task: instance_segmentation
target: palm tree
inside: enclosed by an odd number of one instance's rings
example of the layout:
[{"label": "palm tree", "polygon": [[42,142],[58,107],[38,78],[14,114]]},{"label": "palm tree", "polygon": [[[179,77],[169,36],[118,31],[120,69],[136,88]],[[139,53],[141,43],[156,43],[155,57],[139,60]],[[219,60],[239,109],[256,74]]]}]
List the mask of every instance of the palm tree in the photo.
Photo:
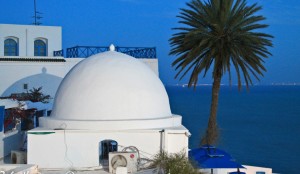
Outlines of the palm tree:
[{"label": "palm tree", "polygon": [[266,19],[260,15],[254,15],[262,8],[256,4],[248,6],[246,0],[207,0],[203,2],[200,0],[191,0],[191,2],[187,3],[188,9],[182,9],[178,17],[182,20],[178,21],[185,27],[173,28],[180,31],[174,34],[170,40],[171,48],[170,55],[178,56],[172,64],[178,71],[175,78],[180,77],[181,80],[189,71],[191,73],[188,84],[189,87],[194,86],[195,88],[200,75],[206,76],[207,72],[211,69],[213,78],[212,95],[210,114],[208,124],[205,134],[201,141],[202,144],[215,144],[218,138],[217,113],[218,99],[221,81],[224,74],[228,73],[231,85],[231,69],[235,70],[237,77],[239,90],[241,87],[243,78],[248,90],[248,84],[252,84],[251,78],[255,78],[259,81],[259,76],[263,76],[263,72],[267,70],[263,67],[264,59],[271,55],[267,48],[272,46],[271,38],[274,36],[260,32],[269,25],[259,23]]},{"label": "palm tree", "polygon": [[52,96],[48,95],[43,94],[41,90],[42,90],[42,87],[36,88],[32,87],[34,88],[29,90],[30,93],[28,93],[29,100],[33,102],[38,102],[47,103],[50,101],[48,100],[52,98],[50,97]]}]

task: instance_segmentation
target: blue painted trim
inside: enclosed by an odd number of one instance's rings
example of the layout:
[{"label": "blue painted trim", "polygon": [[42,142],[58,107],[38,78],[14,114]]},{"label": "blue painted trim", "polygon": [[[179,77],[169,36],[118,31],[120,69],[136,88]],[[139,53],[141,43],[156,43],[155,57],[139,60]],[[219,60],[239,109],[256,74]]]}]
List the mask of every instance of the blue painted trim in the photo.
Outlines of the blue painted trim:
[{"label": "blue painted trim", "polygon": [[4,122],[5,108],[4,106],[0,106],[0,132],[2,132],[4,128]]}]

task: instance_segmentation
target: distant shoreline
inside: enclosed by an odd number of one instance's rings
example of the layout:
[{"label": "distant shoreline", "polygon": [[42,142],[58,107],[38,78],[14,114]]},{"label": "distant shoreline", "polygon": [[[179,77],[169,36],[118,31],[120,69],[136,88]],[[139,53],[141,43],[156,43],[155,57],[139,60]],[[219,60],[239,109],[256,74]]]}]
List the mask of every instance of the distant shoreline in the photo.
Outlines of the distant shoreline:
[{"label": "distant shoreline", "polygon": [[[270,84],[259,84],[249,85],[249,87],[254,86],[300,86],[300,83],[272,83]],[[188,84],[164,84],[165,86],[170,87],[174,86],[174,87],[178,86],[176,87],[188,87]],[[239,85],[235,84],[231,84],[233,85],[225,84],[221,84],[221,86],[230,86],[228,87],[232,86],[235,87]],[[195,86],[212,86],[212,84],[198,84]],[[243,84],[242,86],[244,87],[247,86]]]}]

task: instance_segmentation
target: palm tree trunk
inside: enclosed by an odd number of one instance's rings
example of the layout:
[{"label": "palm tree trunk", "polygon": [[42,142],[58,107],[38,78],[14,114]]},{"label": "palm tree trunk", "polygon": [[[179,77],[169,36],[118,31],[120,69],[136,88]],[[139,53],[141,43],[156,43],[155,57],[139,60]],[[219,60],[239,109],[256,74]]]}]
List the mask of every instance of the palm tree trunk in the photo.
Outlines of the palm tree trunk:
[{"label": "palm tree trunk", "polygon": [[216,143],[218,139],[218,135],[217,116],[217,111],[219,95],[221,80],[221,72],[217,67],[217,69],[214,74],[214,80],[212,88],[212,99],[211,103],[210,114],[208,124],[205,135],[204,136],[201,141],[202,146],[203,145],[205,144],[212,145]]}]

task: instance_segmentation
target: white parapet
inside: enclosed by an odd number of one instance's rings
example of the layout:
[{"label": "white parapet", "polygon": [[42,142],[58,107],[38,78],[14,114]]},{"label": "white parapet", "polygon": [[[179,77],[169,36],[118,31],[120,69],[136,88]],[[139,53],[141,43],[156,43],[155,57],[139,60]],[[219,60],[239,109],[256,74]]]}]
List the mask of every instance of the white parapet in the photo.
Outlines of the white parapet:
[{"label": "white parapet", "polygon": [[[187,152],[188,147],[188,130],[182,126],[178,128],[171,128],[163,130],[157,129],[123,130],[106,131],[102,130],[56,130],[37,128],[28,132],[28,163],[32,164],[36,164],[41,168],[71,168],[75,169],[87,167],[102,167],[106,165],[100,162],[101,150],[101,142],[107,140],[115,140],[118,144],[118,151],[122,151],[126,147],[131,146],[135,146],[139,151],[140,156],[144,158],[151,158],[161,150],[167,151],[170,153],[175,153],[184,150]],[[163,131],[166,133],[163,135]]]}]

